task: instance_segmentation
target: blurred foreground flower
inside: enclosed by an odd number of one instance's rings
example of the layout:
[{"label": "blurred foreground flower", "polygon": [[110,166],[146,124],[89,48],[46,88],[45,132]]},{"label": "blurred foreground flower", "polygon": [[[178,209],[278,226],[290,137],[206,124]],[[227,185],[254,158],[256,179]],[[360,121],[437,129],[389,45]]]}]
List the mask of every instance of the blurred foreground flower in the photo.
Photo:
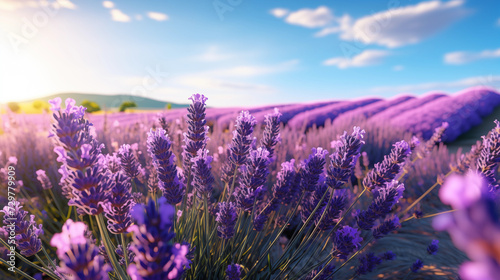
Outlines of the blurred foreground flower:
[{"label": "blurred foreground flower", "polygon": [[461,265],[459,272],[461,278],[467,280],[489,280],[497,279],[500,274],[500,222],[497,215],[493,195],[489,192],[488,181],[478,174],[471,172],[466,176],[462,176],[456,175],[449,178],[440,190],[440,197],[443,202],[452,206],[455,212],[438,216],[433,220],[433,226],[438,230],[447,230],[457,248],[466,252],[471,261]]}]

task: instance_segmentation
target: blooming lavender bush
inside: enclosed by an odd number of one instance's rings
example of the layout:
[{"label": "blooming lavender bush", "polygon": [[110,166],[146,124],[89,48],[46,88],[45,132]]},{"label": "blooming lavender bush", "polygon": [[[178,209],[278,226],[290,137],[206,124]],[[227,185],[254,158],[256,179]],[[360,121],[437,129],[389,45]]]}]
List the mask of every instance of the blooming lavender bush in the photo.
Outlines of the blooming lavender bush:
[{"label": "blooming lavender bush", "polygon": [[[16,258],[20,261],[12,270],[31,280],[36,273],[45,279],[233,279],[373,279],[378,273],[387,278],[423,278],[438,272],[445,277],[459,275],[464,279],[494,279],[499,270],[498,254],[479,244],[489,244],[487,248],[496,248],[498,226],[495,203],[498,186],[499,124],[484,138],[482,143],[466,155],[448,156],[443,148],[434,148],[453,125],[436,124],[428,141],[421,143],[415,138],[387,140],[389,133],[376,136],[371,135],[368,119],[415,100],[407,96],[388,102],[374,99],[314,105],[305,126],[323,123],[326,117],[333,118],[346,111],[352,112],[345,122],[356,118],[356,112],[364,116],[360,126],[350,126],[339,132],[330,123],[321,128],[312,127],[305,135],[301,129],[307,114],[299,114],[292,119],[288,114],[299,109],[297,105],[242,111],[228,134],[219,127],[208,128],[207,97],[197,94],[192,96],[185,120],[173,121],[161,114],[157,123],[150,118],[127,127],[119,124],[125,117],[108,129],[104,123],[96,129],[85,115],[85,108],[77,106],[69,98],[64,109],[59,98],[52,101],[51,153],[47,153],[50,163],[36,163],[27,182],[27,190],[17,185],[14,190],[19,199],[7,205],[2,211],[4,227],[0,231],[0,259],[5,277],[13,277],[9,269],[10,233],[13,228]],[[0,171],[3,180],[21,161],[1,155],[5,166]],[[437,230],[448,230],[456,247],[444,235],[427,226],[430,217],[436,217],[433,224]],[[433,190],[445,183],[439,193],[442,203],[429,201]],[[442,254],[456,258],[451,264],[438,261]],[[465,250],[471,261],[458,268],[465,258],[457,249]],[[375,157],[369,149],[377,150],[383,155]],[[449,177],[454,174],[468,173],[467,177]],[[426,101],[445,99],[438,95]],[[422,250],[413,250],[420,240]],[[400,238],[414,243],[402,245]],[[379,143],[376,137],[387,138]],[[480,267],[485,273],[475,273]],[[482,213],[480,220],[474,213]],[[38,191],[41,201],[34,195]]]}]

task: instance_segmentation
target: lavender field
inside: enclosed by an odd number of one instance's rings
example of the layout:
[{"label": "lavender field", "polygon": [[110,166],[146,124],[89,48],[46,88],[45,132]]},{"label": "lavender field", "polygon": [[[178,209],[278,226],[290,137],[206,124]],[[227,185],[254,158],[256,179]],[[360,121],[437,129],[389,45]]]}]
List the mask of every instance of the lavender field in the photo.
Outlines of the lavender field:
[{"label": "lavender field", "polygon": [[[0,231],[1,279],[309,279],[496,279],[500,270],[500,228],[498,200],[500,149],[500,125],[498,121],[483,123],[483,119],[500,119],[490,114],[500,107],[500,93],[485,87],[473,87],[454,94],[433,92],[419,96],[402,95],[388,99],[369,98],[275,105],[247,108],[210,108],[210,96],[195,94],[189,97],[189,108],[150,113],[118,113],[90,114],[71,99],[52,99],[49,113],[31,115],[8,113],[1,116],[0,157],[1,197],[3,226]],[[451,153],[446,146],[480,124],[488,128],[472,147],[465,146]]]}]

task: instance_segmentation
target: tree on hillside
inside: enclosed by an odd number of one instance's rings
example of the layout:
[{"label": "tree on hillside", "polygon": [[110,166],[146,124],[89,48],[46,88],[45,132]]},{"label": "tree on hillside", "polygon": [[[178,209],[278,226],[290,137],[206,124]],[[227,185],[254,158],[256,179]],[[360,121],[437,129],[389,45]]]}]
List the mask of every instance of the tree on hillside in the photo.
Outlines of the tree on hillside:
[{"label": "tree on hillside", "polygon": [[166,109],[168,110],[172,109],[172,104],[171,103],[167,103],[166,105]]},{"label": "tree on hillside", "polygon": [[137,107],[137,104],[135,102],[131,101],[124,101],[120,106],[119,108],[119,112],[126,112],[124,111],[128,108],[133,108]]},{"label": "tree on hillside", "polygon": [[35,109],[39,109],[42,108],[43,104],[43,101],[39,100],[34,100],[36,101],[33,101],[32,105]]},{"label": "tree on hillside", "polygon": [[82,106],[87,108],[86,112],[91,113],[96,112],[101,110],[100,106],[95,102],[87,100],[83,100],[81,104]]},{"label": "tree on hillside", "polygon": [[7,105],[11,111],[17,113],[20,109],[20,105],[16,102],[11,102],[7,103]]}]

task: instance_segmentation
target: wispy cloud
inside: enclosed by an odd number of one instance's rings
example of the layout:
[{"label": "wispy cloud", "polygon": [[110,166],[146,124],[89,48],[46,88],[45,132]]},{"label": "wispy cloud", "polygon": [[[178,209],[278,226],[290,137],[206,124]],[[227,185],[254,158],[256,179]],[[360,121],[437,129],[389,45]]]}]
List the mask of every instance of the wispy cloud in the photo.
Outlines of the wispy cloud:
[{"label": "wispy cloud", "polygon": [[164,21],[169,19],[168,15],[163,13],[157,12],[148,12],[147,15],[149,18],[158,21]]},{"label": "wispy cloud", "polygon": [[500,58],[500,48],[495,50],[486,50],[479,52],[471,52],[461,51],[453,52],[445,54],[444,58],[444,62],[448,64],[452,64],[456,65],[470,63],[478,60],[496,58]]},{"label": "wispy cloud", "polygon": [[282,72],[293,70],[294,68],[299,62],[298,60],[291,60],[285,62],[274,65],[267,65],[263,66],[261,65],[245,65],[209,71],[208,74],[212,76],[225,77],[251,77],[264,75]]},{"label": "wispy cloud", "polygon": [[290,13],[287,10],[279,8],[270,11],[276,17],[281,18],[287,15],[284,21],[290,24],[301,26],[309,28],[313,28],[324,27],[330,24],[334,20],[334,16],[328,7],[324,6],[321,6],[315,9],[304,8]]},{"label": "wispy cloud", "polygon": [[335,17],[328,8],[323,6],[319,7],[315,10],[307,9],[303,9],[289,14],[284,20],[288,23],[311,28],[323,28],[314,36],[321,37],[337,33],[341,39],[349,41],[358,41],[368,44],[374,44],[392,48],[417,43],[441,31],[470,13],[464,6],[464,0],[453,0],[445,2],[438,0],[421,2],[415,5],[391,8],[387,10],[359,18],[354,20],[350,15],[346,14],[340,17]]},{"label": "wispy cloud", "polygon": [[216,46],[211,46],[207,48],[207,49],[204,53],[200,55],[195,57],[196,59],[197,60],[205,62],[218,62],[230,59],[235,57],[236,55],[221,51],[220,47]]},{"label": "wispy cloud", "polygon": [[491,75],[489,76],[484,76],[470,77],[458,80],[445,82],[433,82],[416,84],[406,85],[391,86],[377,87],[372,89],[372,92],[377,93],[383,93],[387,94],[392,93],[411,92],[420,91],[443,90],[454,89],[459,89],[474,86],[487,86],[496,88],[500,87],[500,76]]},{"label": "wispy cloud", "polygon": [[496,21],[496,25],[499,26],[500,26],[500,18]]},{"label": "wispy cloud", "polygon": [[288,9],[280,8],[274,8],[276,9],[272,9],[270,12],[272,15],[278,18],[282,18],[283,17],[289,13],[289,11]]},{"label": "wispy cloud", "polygon": [[404,70],[404,66],[400,65],[396,65],[393,67],[393,71],[400,71]]},{"label": "wispy cloud", "polygon": [[111,13],[112,20],[119,22],[127,22],[131,21],[131,20],[130,16],[127,15],[120,10],[116,9],[112,9],[111,11],[110,9],[110,15]]},{"label": "wispy cloud", "polygon": [[69,0],[60,0],[50,1],[43,0],[45,1],[31,0],[0,0],[0,10],[11,11],[27,8],[35,8],[51,6],[57,9],[62,8],[71,9],[75,9],[78,7],[74,3]]},{"label": "wispy cloud", "polygon": [[114,8],[115,5],[114,4],[112,1],[104,1],[102,2],[103,6],[104,7],[109,9]]},{"label": "wispy cloud", "polygon": [[353,67],[362,67],[374,65],[381,63],[382,59],[390,54],[390,52],[382,50],[366,50],[351,58],[343,57],[337,57],[331,58],[323,62],[324,65],[331,66],[336,66],[340,69],[343,69]]}]

